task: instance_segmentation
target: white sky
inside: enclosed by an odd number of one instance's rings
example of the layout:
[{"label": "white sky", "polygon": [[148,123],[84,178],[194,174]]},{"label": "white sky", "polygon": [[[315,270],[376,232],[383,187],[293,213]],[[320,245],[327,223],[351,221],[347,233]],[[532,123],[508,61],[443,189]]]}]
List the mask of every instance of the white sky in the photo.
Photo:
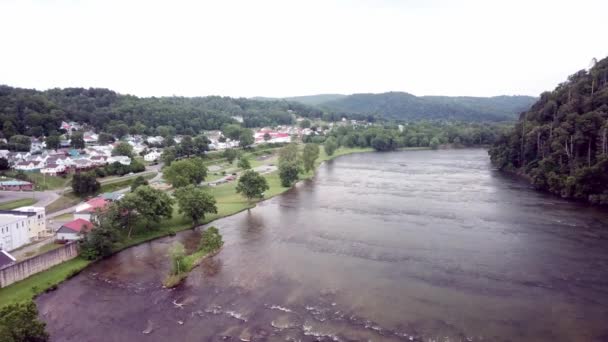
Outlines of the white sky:
[{"label": "white sky", "polygon": [[405,91],[418,95],[458,95],[487,96],[505,94],[537,95],[544,90],[552,89],[569,75],[588,66],[592,57],[602,58],[608,55],[608,0],[602,0],[534,0],[474,1],[372,0],[232,1],[60,1],[0,0],[0,84],[41,89],[56,87],[105,87],[124,93],[146,96],[182,95],[187,96],[221,95],[234,96],[285,96],[334,93]]}]

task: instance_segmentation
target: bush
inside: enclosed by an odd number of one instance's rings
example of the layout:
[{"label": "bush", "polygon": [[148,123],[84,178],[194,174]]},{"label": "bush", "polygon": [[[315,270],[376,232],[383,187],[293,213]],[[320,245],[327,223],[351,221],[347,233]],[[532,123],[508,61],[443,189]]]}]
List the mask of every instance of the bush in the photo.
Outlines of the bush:
[{"label": "bush", "polygon": [[199,251],[202,251],[206,253],[210,253],[217,250],[223,246],[223,242],[222,237],[217,228],[212,226],[203,231],[202,234],[201,241],[199,247]]}]

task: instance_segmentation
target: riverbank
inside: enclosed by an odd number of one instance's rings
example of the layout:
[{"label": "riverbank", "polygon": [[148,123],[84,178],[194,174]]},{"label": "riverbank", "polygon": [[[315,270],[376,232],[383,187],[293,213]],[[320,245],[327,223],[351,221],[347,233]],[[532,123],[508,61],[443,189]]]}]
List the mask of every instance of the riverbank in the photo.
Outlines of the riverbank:
[{"label": "riverbank", "polygon": [[[75,274],[90,265],[92,261],[76,258],[4,288],[0,288],[0,308],[11,303],[29,300],[46,291],[55,287],[67,279],[70,274]],[[211,194],[216,198],[218,213],[206,217],[200,224],[207,224],[217,219],[229,216],[254,207],[258,202],[267,200],[281,194],[291,188],[282,186],[277,171],[263,176],[267,179],[270,189],[265,194],[264,199],[250,203],[236,192],[236,181],[215,187],[207,187]],[[179,214],[177,206],[173,206],[173,218],[161,222],[155,230],[146,230],[139,226],[130,239],[123,239],[114,245],[114,254],[127,248],[160,238],[172,235],[178,232],[193,228],[191,221]],[[324,162],[341,156],[355,153],[372,152],[372,148],[341,148],[337,150],[329,157],[321,147],[319,158],[315,163],[315,169],[300,176],[301,180],[313,178],[317,168]]]}]

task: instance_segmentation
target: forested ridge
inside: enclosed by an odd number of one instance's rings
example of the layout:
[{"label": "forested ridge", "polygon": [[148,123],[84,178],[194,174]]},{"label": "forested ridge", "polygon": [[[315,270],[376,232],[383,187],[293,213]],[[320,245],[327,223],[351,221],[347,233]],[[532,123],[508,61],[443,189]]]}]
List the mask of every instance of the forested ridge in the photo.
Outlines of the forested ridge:
[{"label": "forested ridge", "polygon": [[581,70],[570,76],[567,81],[560,84],[553,91],[543,93],[538,101],[527,111],[522,113],[515,127],[507,133],[500,136],[489,152],[493,163],[501,169],[511,169],[528,176],[536,187],[569,198],[583,199],[593,203],[608,204],[608,57],[594,64],[589,70]]},{"label": "forested ridge", "polygon": [[432,96],[425,96],[419,97],[403,92],[389,92],[378,94],[355,94],[322,103],[318,107],[338,113],[353,113],[373,115],[389,119],[406,121],[429,120],[477,121],[502,121],[515,120],[518,114],[527,109],[537,99],[529,96],[464,97]]},{"label": "forested ridge", "polygon": [[232,116],[242,116],[246,127],[255,127],[294,123],[294,114],[309,117],[320,117],[323,113],[318,109],[295,102],[283,101],[257,101],[248,99],[213,96],[188,98],[184,97],[156,97],[144,98],[128,95],[122,95],[108,89],[90,88],[77,88],[53,89],[45,91],[17,88],[0,85],[0,123],[4,137],[20,134],[35,136],[48,135],[58,130],[61,121],[74,121],[88,124],[99,130],[112,131],[112,127],[127,125],[132,132],[154,134],[157,127],[168,126],[173,127],[176,133],[194,135],[202,130],[219,129],[223,124],[235,122]]}]

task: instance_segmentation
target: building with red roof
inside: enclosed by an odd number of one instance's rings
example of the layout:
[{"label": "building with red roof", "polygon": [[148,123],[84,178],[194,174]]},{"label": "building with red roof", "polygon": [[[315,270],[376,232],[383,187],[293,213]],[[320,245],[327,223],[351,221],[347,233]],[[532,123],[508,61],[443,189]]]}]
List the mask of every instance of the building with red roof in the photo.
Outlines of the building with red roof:
[{"label": "building with red roof", "polygon": [[75,211],[74,217],[83,219],[89,221],[95,221],[95,215],[100,212],[102,212],[110,205],[110,201],[102,197],[96,197],[78,206]]},{"label": "building with red roof", "polygon": [[89,221],[84,219],[79,218],[62,225],[56,233],[56,239],[62,241],[72,241],[80,239],[83,233],[89,231],[93,228],[93,224]]}]

